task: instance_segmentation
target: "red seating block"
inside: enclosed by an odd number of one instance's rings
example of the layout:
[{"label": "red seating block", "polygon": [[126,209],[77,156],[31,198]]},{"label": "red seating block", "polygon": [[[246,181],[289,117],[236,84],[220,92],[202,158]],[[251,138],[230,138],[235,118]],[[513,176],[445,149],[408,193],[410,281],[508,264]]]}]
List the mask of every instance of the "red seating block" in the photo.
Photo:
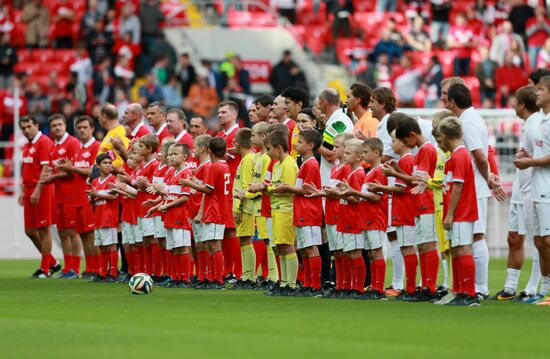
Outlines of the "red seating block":
[{"label": "red seating block", "polygon": [[58,62],[62,62],[66,64],[71,64],[69,63],[75,62],[74,61],[76,57],[76,51],[72,49],[62,49],[58,50],[55,50],[54,57],[54,61]]},{"label": "red seating block", "polygon": [[18,49],[17,52],[17,56],[18,62],[30,62],[31,60],[32,54],[31,50],[27,49]]},{"label": "red seating block", "polygon": [[36,49],[32,51],[32,57],[31,57],[33,62],[40,62],[44,63],[47,62],[51,62],[54,58],[54,52],[56,52],[52,49]]},{"label": "red seating block", "polygon": [[37,63],[29,62],[20,62],[15,65],[14,70],[15,73],[24,73],[28,76],[30,76],[38,74],[40,70],[41,64]]},{"label": "red seating block", "polygon": [[466,81],[467,88],[468,87],[469,88],[472,96],[472,102],[475,108],[476,107],[480,107],[481,105],[480,88],[480,84],[478,79],[474,76],[466,76],[462,78]]}]

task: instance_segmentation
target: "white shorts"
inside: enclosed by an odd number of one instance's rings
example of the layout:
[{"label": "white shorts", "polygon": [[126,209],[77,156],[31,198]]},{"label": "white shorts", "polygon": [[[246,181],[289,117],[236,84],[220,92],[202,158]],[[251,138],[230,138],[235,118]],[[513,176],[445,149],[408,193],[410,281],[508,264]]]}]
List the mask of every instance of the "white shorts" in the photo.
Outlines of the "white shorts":
[{"label": "white shorts", "polygon": [[320,246],[322,243],[321,227],[315,226],[296,226],[296,241],[297,249],[302,249],[310,247],[314,245]]},{"label": "white shorts", "polygon": [[99,228],[94,230],[95,237],[94,244],[96,246],[105,246],[116,245],[117,243],[117,229],[113,227],[108,227],[106,228]]},{"label": "white shorts", "polygon": [[191,222],[192,230],[194,238],[195,243],[200,243],[202,242],[203,224],[201,223],[196,223],[195,221],[191,220],[190,219]]},{"label": "white shorts", "polygon": [[346,252],[359,249],[364,249],[364,243],[363,234],[361,233],[357,234],[349,233],[341,233],[342,240],[343,244],[343,251]]},{"label": "white shorts", "polygon": [[478,212],[478,220],[474,222],[474,234],[481,234],[486,235],[487,215],[488,198],[478,198],[477,200]]},{"label": "white shorts", "polygon": [[534,236],[550,236],[550,203],[534,202]]},{"label": "white shorts", "polygon": [[271,217],[267,217],[266,219],[266,223],[269,236],[269,239],[271,247],[276,247],[273,241],[273,234],[272,223],[272,219]]},{"label": "white shorts", "polygon": [[398,243],[400,247],[404,247],[415,246],[416,244],[416,227],[414,226],[396,226],[396,231]]},{"label": "white shorts", "polygon": [[225,224],[205,223],[203,225],[202,231],[203,230],[201,241],[222,240],[224,239]]},{"label": "white shorts", "polygon": [[532,239],[534,232],[534,216],[535,218],[534,209],[534,202],[530,199],[524,199],[523,207],[524,221],[526,233],[526,236]]},{"label": "white shorts", "polygon": [[473,236],[474,226],[475,226],[474,222],[453,222],[452,229],[447,232],[447,240],[449,240],[452,248],[460,246],[471,245],[473,244]]},{"label": "white shorts", "polygon": [[508,215],[509,227],[509,232],[516,232],[521,235],[525,235],[526,233],[525,217],[523,209],[523,204],[511,203],[509,209]]},{"label": "white shorts", "polygon": [[415,217],[416,237],[416,244],[422,244],[434,242],[438,241],[437,233],[435,223],[435,214],[426,214]]},{"label": "white shorts", "polygon": [[366,230],[362,232],[364,243],[364,250],[373,250],[381,248],[387,240],[387,233],[383,231],[377,230]]},{"label": "white shorts", "polygon": [[141,231],[139,225],[130,224],[126,222],[122,222],[122,244],[131,244],[140,243],[143,241],[141,235]]},{"label": "white shorts", "polygon": [[167,232],[163,222],[161,216],[156,216],[152,218],[154,218],[154,222],[155,228],[154,238],[166,238]]},{"label": "white shorts", "polygon": [[154,236],[155,232],[155,225],[154,218],[138,217],[138,222],[140,226],[141,229],[141,233],[143,237]]},{"label": "white shorts", "polygon": [[343,248],[342,235],[341,233],[336,231],[336,225],[325,225],[327,236],[330,251],[342,250]]},{"label": "white shorts", "polygon": [[184,229],[172,228],[168,228],[166,231],[166,249],[171,250],[176,248],[187,247],[191,247],[191,235],[190,231]]}]

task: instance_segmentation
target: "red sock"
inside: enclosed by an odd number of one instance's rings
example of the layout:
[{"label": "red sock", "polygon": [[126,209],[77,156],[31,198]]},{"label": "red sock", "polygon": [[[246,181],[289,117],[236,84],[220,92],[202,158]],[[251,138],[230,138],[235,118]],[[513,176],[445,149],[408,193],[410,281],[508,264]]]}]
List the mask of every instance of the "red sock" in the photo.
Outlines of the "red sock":
[{"label": "red sock", "polygon": [[56,265],[58,262],[53,255],[50,254],[46,256],[50,257],[49,258],[50,267]]},{"label": "red sock", "polygon": [[182,261],[180,260],[181,254],[173,254],[172,257],[172,269],[173,267],[171,278],[175,281],[181,281],[183,268],[182,267]]},{"label": "red sock", "polygon": [[269,271],[268,266],[267,245],[266,247],[264,242],[265,249],[261,261],[261,266],[262,270],[261,274],[262,278],[266,279],[268,276]]},{"label": "red sock", "polygon": [[310,267],[311,284],[311,288],[319,290],[321,287],[321,272],[322,264],[321,257],[319,256],[314,256],[316,257],[312,257],[308,258]]},{"label": "red sock", "polygon": [[[211,254],[209,254],[209,259],[207,272],[208,274],[208,279],[211,283],[215,280],[216,272],[215,274],[214,260],[214,256]],[[223,250],[222,253],[223,255]]]},{"label": "red sock", "polygon": [[476,294],[475,287],[475,263],[472,255],[466,255],[458,257],[459,265],[459,270],[461,274],[461,277],[463,285],[463,292],[473,298]]},{"label": "red sock", "polygon": [[222,251],[218,251],[213,254],[213,264],[214,280],[221,284],[223,284],[224,262],[224,256]]},{"label": "red sock", "polygon": [[452,257],[452,268],[453,286],[452,290],[454,294],[458,293],[462,293],[462,280],[461,280],[459,272],[460,272],[458,258],[456,257]]},{"label": "red sock", "polygon": [[50,255],[48,254],[44,255],[42,255],[41,261],[40,268],[45,274],[49,273],[50,269]]},{"label": "red sock", "polygon": [[303,286],[306,288],[311,288],[311,273],[310,262],[310,258],[303,256],[302,257],[303,278]]},{"label": "red sock", "polygon": [[180,262],[181,260],[182,272],[182,280],[188,283],[189,283],[190,279],[190,273],[191,265],[190,267],[191,255],[188,253],[181,255]]},{"label": "red sock", "polygon": [[370,267],[371,281],[370,290],[376,290],[376,267],[375,262],[376,261],[372,260],[370,262]]},{"label": "red sock", "polygon": [[199,282],[203,282],[204,280],[208,278],[207,267],[208,269],[209,256],[209,252],[206,250],[202,250],[197,252],[198,267],[197,274]]},{"label": "red sock", "polygon": [[376,273],[375,291],[376,289],[380,293],[384,293],[385,276],[386,272],[386,263],[384,259],[385,258],[382,258],[375,261]]},{"label": "red sock", "polygon": [[416,281],[418,261],[416,254],[404,255],[404,260],[406,276],[406,285],[405,289],[407,293],[412,294],[415,292],[416,286]]},{"label": "red sock", "polygon": [[68,254],[65,254],[63,255],[64,259],[64,263],[62,272],[65,273],[66,273],[71,269],[72,263],[72,256]]},{"label": "red sock", "polygon": [[362,293],[364,292],[364,285],[366,273],[366,269],[364,260],[362,256],[350,260],[352,261],[353,275],[354,279],[353,282],[353,289]]},{"label": "red sock", "polygon": [[278,275],[280,279],[281,277],[281,269],[280,258],[277,254],[276,259],[277,265]]},{"label": "red sock", "polygon": [[100,276],[105,277],[106,277],[108,273],[109,257],[109,253],[107,252],[101,252],[100,255],[100,259],[99,272]]},{"label": "red sock", "polygon": [[91,256],[89,255],[85,255],[85,272],[91,272]]},{"label": "red sock", "polygon": [[426,278],[426,285],[429,289],[433,295],[436,291],[436,286],[439,267],[439,256],[437,250],[434,250],[429,252],[425,253]]},{"label": "red sock", "polygon": [[176,278],[178,271],[175,266],[174,259],[174,254],[170,251],[166,250],[164,265],[165,263],[164,273],[170,277],[171,279],[176,280]]},{"label": "red sock", "polygon": [[253,241],[253,245],[256,257],[255,270],[256,273],[259,273],[258,268],[259,270],[260,265],[262,265],[262,276],[263,278],[265,272],[264,268],[268,268],[267,267],[263,267],[263,260],[265,256],[266,258],[266,246],[264,241],[262,240],[255,240],[257,241]]},{"label": "red sock", "polygon": [[195,274],[195,262],[191,253],[189,253],[189,281]]},{"label": "red sock", "polygon": [[125,252],[128,268],[128,273],[130,274],[134,274],[134,257],[135,251],[131,250],[129,250]]},{"label": "red sock", "polygon": [[236,278],[239,279],[242,277],[242,259],[241,252],[240,243],[239,239],[235,237],[231,239],[231,252],[232,256],[234,272],[233,272]]},{"label": "red sock", "polygon": [[73,269],[78,274],[80,274],[81,259],[80,255],[75,255],[71,256],[73,257],[72,265]]},{"label": "red sock", "polygon": [[136,258],[135,263],[136,269],[136,273],[140,273],[144,272],[144,259],[145,255],[144,250],[144,246],[142,245],[137,245],[136,248]]},{"label": "red sock", "polygon": [[341,289],[344,290],[351,290],[353,285],[352,280],[352,270],[351,259],[349,256],[345,255],[342,258],[342,285]]},{"label": "red sock", "polygon": [[115,278],[117,277],[118,265],[118,253],[115,249],[115,251],[109,252],[110,273],[111,276]]},{"label": "red sock", "polygon": [[144,273],[151,275],[152,273],[152,252],[151,245],[147,246],[144,246],[144,256],[143,269]]},{"label": "red sock", "polygon": [[231,245],[230,240],[229,238],[224,238],[222,241],[222,251],[224,258],[224,271],[223,276],[225,277],[231,273],[235,274],[234,271],[232,257]]},{"label": "red sock", "polygon": [[161,273],[161,250],[160,246],[156,243],[152,244],[151,243],[150,249],[151,247],[152,267],[152,272],[155,276],[159,276]]},{"label": "red sock", "polygon": [[169,275],[167,260],[168,255],[169,251],[168,251],[164,248],[160,247],[160,269],[159,271],[160,275]]},{"label": "red sock", "polygon": [[298,266],[297,279],[296,277],[297,282],[304,283],[304,271],[303,264],[299,262],[298,261]]},{"label": "red sock", "polygon": [[342,289],[342,258],[341,256],[337,256],[334,260],[335,270],[336,284],[334,289],[338,291]]},{"label": "red sock", "polygon": [[419,261],[421,273],[421,284],[422,288],[426,287],[427,286],[426,281],[426,258],[425,253],[420,253],[419,256]]},{"label": "red sock", "polygon": [[94,255],[90,256],[90,258],[91,263],[90,265],[90,269],[92,273],[99,274],[99,269],[100,255]]}]

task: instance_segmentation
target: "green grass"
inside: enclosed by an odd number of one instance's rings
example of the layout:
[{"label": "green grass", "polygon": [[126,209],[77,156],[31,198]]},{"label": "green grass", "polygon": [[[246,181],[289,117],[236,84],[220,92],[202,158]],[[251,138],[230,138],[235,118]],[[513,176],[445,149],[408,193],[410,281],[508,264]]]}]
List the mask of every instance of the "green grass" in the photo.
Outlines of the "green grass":
[{"label": "green grass", "polygon": [[[131,296],[125,284],[92,284],[85,281],[35,280],[29,278],[37,263],[33,261],[0,261],[0,356],[6,358],[58,358],[165,357],[194,358],[226,357],[253,358],[305,358],[322,357],[345,358],[351,355],[413,358],[436,354],[443,358],[480,358],[484,357],[513,358],[548,358],[550,343],[548,339],[550,307],[484,301],[480,308],[441,307],[425,303],[375,302],[331,300],[312,298],[272,298],[255,291],[205,291],[156,288],[149,296]],[[503,284],[506,263],[502,260],[491,261],[491,290],[494,294]],[[524,269],[520,286],[524,286],[530,267]]]}]

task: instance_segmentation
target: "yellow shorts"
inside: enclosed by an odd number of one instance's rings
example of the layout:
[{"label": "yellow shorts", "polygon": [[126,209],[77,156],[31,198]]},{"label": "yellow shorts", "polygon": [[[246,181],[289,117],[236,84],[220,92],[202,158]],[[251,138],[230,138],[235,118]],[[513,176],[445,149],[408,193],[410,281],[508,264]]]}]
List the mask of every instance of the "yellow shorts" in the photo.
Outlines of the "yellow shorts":
[{"label": "yellow shorts", "polygon": [[293,212],[274,212],[273,210],[272,214],[273,236],[273,243],[276,245],[280,245],[284,244],[289,245],[294,245],[296,241],[296,232],[295,227],[293,224]]},{"label": "yellow shorts", "polygon": [[443,227],[443,209],[436,209],[435,214],[435,225],[438,238],[439,250],[441,253],[448,251],[450,248],[450,242],[446,237],[446,232],[444,228]]},{"label": "yellow shorts", "polygon": [[258,239],[269,239],[269,232],[266,218],[262,216],[257,216],[255,218],[258,236]]},{"label": "yellow shorts", "polygon": [[237,224],[236,222],[236,236],[239,237],[253,237],[255,233],[255,218],[253,214],[242,213],[241,216],[241,222]]}]

